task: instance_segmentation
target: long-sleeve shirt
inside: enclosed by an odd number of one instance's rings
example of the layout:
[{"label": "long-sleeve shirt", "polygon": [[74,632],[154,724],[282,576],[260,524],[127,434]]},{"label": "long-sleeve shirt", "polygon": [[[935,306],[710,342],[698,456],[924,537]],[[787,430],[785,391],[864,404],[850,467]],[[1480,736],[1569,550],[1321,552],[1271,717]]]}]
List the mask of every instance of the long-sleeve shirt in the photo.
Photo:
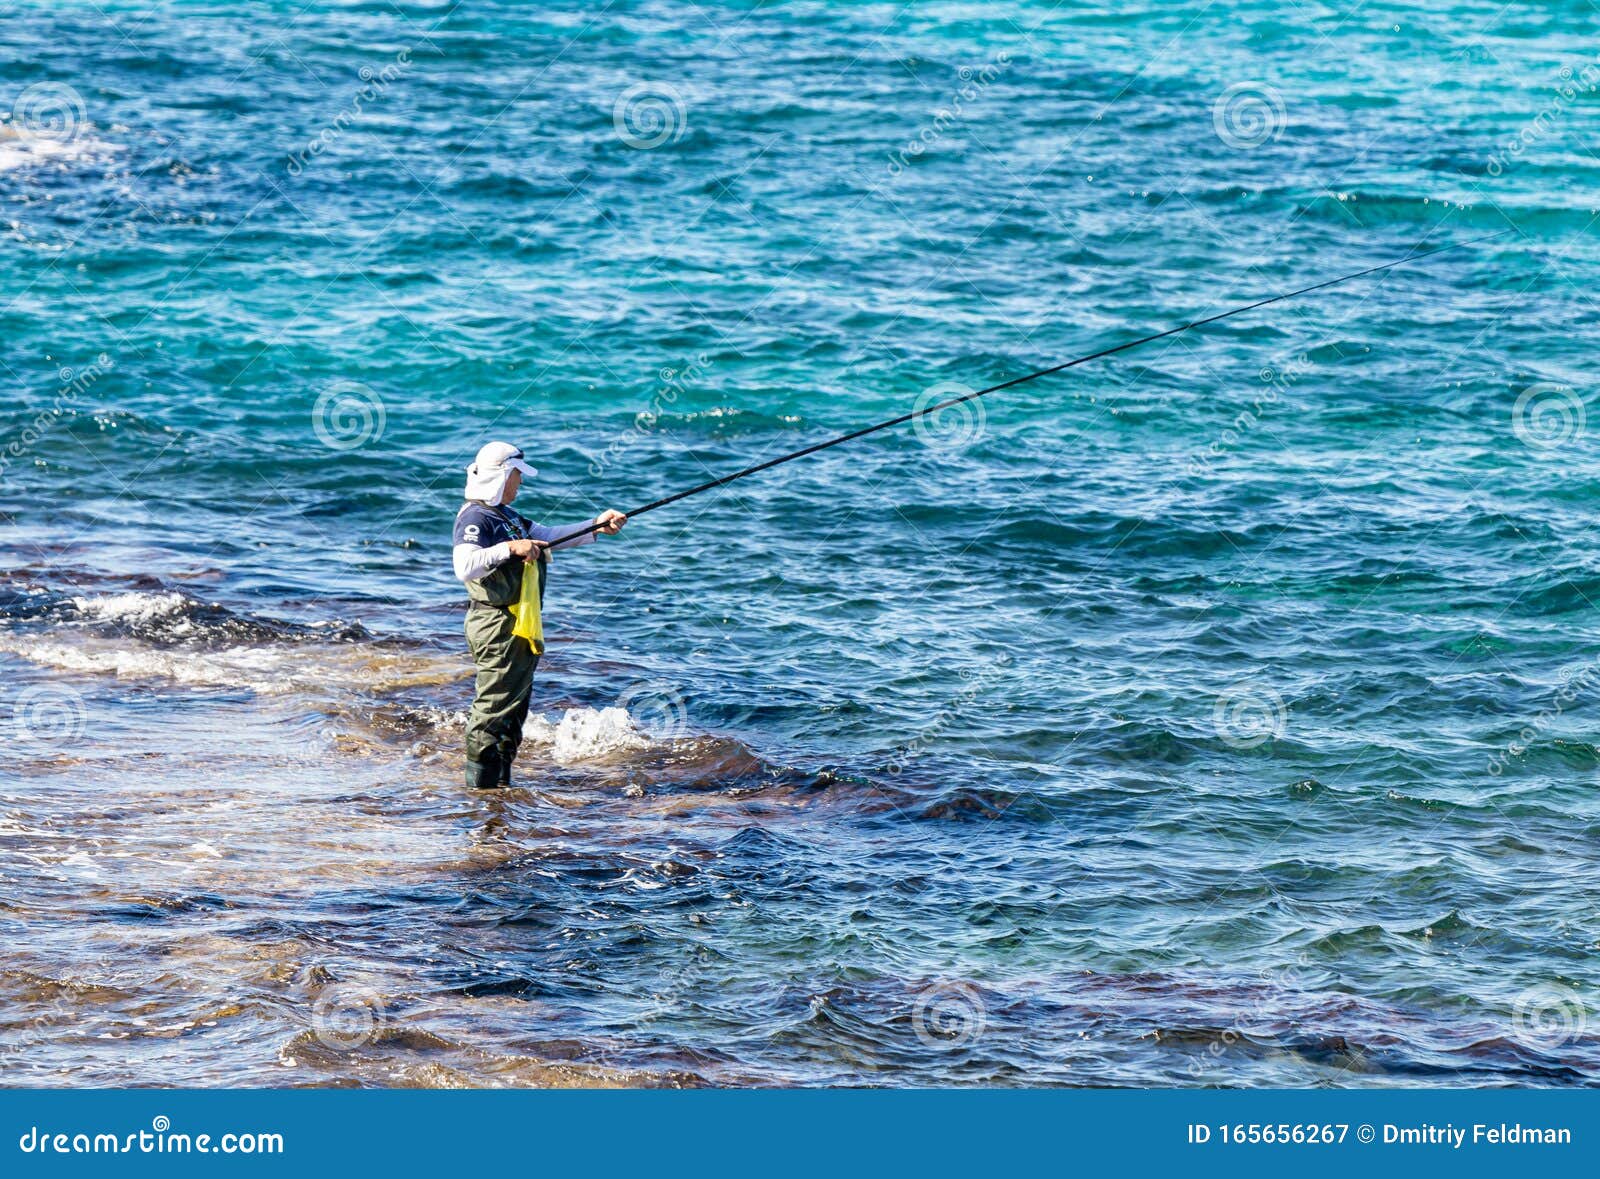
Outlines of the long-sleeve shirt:
[{"label": "long-sleeve shirt", "polygon": [[[535,524],[506,505],[492,506],[469,500],[458,513],[454,527],[452,558],[456,577],[463,582],[478,580],[511,558],[509,540],[528,539],[549,542],[588,525],[591,521],[558,527]],[[594,542],[595,534],[589,533],[553,547],[560,548],[574,547]]]}]

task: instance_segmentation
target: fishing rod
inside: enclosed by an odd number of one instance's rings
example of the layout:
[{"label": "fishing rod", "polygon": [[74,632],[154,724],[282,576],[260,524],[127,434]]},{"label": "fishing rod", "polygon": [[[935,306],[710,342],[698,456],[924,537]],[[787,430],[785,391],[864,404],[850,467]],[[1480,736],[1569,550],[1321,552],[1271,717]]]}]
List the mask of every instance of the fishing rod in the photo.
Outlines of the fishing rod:
[{"label": "fishing rod", "polygon": [[[1507,230],[1436,248],[1266,298],[1103,349],[978,390],[972,391],[838,436],[774,458],[653,501],[626,513],[629,519],[800,458],[961,404],[1099,359],[1275,303],[1294,298],[1446,252],[1478,244],[1512,232]],[[550,542],[552,547],[591,534],[603,526],[597,521]]]}]

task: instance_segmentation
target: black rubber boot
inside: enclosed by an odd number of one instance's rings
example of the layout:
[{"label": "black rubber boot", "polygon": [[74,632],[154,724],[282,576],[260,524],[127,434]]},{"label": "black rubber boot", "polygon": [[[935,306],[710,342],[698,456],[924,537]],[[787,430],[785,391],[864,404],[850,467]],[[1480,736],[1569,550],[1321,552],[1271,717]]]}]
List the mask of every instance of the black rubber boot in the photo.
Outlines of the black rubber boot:
[{"label": "black rubber boot", "polygon": [[498,785],[502,787],[509,787],[511,784],[511,777],[512,759],[508,758],[502,758],[499,765]]},{"label": "black rubber boot", "polygon": [[508,779],[509,765],[503,766],[497,754],[490,750],[485,756],[484,760],[476,762],[470,760],[466,762],[465,780],[469,789],[495,789]]}]

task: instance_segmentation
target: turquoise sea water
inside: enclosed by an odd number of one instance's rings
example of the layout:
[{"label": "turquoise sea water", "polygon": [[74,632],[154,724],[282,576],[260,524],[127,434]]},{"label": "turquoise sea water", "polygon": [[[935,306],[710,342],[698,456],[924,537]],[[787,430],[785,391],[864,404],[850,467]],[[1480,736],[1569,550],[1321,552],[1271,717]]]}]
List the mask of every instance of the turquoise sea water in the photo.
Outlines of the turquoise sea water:
[{"label": "turquoise sea water", "polygon": [[[1591,3],[699,5],[627,4],[0,5],[0,637],[0,927],[0,1046],[8,1084],[1580,1085],[1600,1079],[1596,482],[1596,9]],[[1287,288],[1501,229],[1504,237],[1028,385],[638,518],[618,539],[556,559],[524,786],[490,798],[462,788],[457,745],[470,687],[448,545],[465,463],[491,437],[521,443],[542,471],[517,507],[552,524],[632,505],[875,419]]]}]

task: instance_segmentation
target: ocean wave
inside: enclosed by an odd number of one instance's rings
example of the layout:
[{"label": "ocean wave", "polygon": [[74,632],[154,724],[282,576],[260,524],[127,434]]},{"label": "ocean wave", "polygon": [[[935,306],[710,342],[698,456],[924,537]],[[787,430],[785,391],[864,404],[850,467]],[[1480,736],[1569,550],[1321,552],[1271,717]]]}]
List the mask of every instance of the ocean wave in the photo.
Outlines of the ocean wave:
[{"label": "ocean wave", "polygon": [[152,587],[87,594],[11,585],[0,599],[0,650],[41,666],[70,672],[138,680],[163,680],[192,686],[242,689],[265,695],[300,693],[325,696],[331,692],[390,693],[459,681],[465,675],[465,657],[445,655],[426,647],[377,638],[358,622],[333,619],[306,623],[239,611],[166,586],[153,578],[139,578]]},{"label": "ocean wave", "polygon": [[[42,667],[68,673],[205,688],[235,689],[266,696],[303,696],[311,703],[319,732],[340,752],[366,757],[386,751],[426,757],[456,751],[465,722],[471,666],[465,650],[375,635],[359,622],[331,619],[303,623],[221,605],[143,574],[129,580],[138,586],[88,594],[14,583],[0,586],[0,651]],[[651,732],[646,721],[619,705],[579,706],[529,716],[524,733],[527,758],[577,774],[567,785],[619,786],[636,795],[681,791],[742,793],[780,781],[821,781],[820,775],[792,775],[764,760],[734,737],[693,731]]]},{"label": "ocean wave", "polygon": [[[843,781],[831,772],[796,769],[766,759],[736,737],[724,733],[693,731],[651,732],[651,718],[636,716],[622,705],[581,706],[531,713],[525,721],[518,764],[524,771],[539,770],[538,788],[563,793],[575,790],[591,798],[655,799],[654,805],[672,809],[695,805],[695,800],[744,798],[772,788],[818,790]],[[392,697],[413,694],[402,686],[386,701],[351,694],[320,704],[336,747],[353,754],[402,749],[420,758],[457,757],[469,710],[442,704],[395,702]],[[447,686],[422,688],[423,695],[435,697],[452,689]],[[464,686],[469,672],[463,669],[459,682]]]},{"label": "ocean wave", "polygon": [[562,1059],[572,1048],[560,1042],[529,1045],[530,1049],[546,1048],[548,1055],[490,1050],[464,1038],[448,1037],[397,1017],[413,1004],[411,1000],[387,1001],[380,996],[357,990],[341,991],[336,983],[326,993],[336,996],[349,993],[349,1012],[333,1012],[349,1021],[354,1033],[346,1035],[325,1016],[320,1026],[294,1034],[280,1049],[279,1058],[283,1066],[315,1070],[324,1085],[344,1083],[446,1089],[511,1087],[520,1088],[602,1088],[697,1087],[706,1083],[692,1072],[618,1067]]},{"label": "ocean wave", "polygon": [[639,727],[637,722],[625,708],[613,706],[601,709],[581,708],[567,709],[556,722],[544,716],[530,716],[523,737],[535,745],[547,747],[552,758],[563,765],[611,759],[650,748],[652,743]]},{"label": "ocean wave", "polygon": [[32,132],[25,128],[7,124],[0,126],[0,173],[43,167],[67,168],[107,157],[117,149],[100,139],[86,128],[77,127],[71,135],[54,135]]},{"label": "ocean wave", "polygon": [[678,412],[644,413],[637,415],[633,425],[652,432],[693,434],[715,438],[738,437],[753,434],[802,429],[807,422],[802,416],[794,414],[773,414],[730,406],[719,406],[702,410]]},{"label": "ocean wave", "polygon": [[1297,215],[1347,225],[1353,222],[1367,229],[1409,225],[1432,236],[1437,232],[1440,220],[1447,217],[1457,232],[1470,230],[1488,233],[1506,227],[1509,216],[1522,232],[1581,232],[1593,218],[1587,200],[1563,207],[1546,204],[1519,207],[1509,202],[1462,203],[1448,196],[1349,191],[1324,193],[1302,202]]},{"label": "ocean wave", "polygon": [[0,634],[0,650],[45,667],[80,673],[110,675],[129,680],[166,680],[185,685],[244,689],[264,695],[300,694],[325,695],[331,689],[386,692],[459,681],[468,674],[463,660],[412,652],[380,650],[367,646],[258,645],[230,646],[207,650],[149,648],[85,636],[71,641]]},{"label": "ocean wave", "polygon": [[24,623],[44,621],[53,624],[49,638],[64,638],[67,633],[130,639],[160,647],[217,648],[248,644],[311,642],[328,643],[374,641],[374,636],[358,621],[332,620],[304,623],[236,610],[169,587],[156,578],[135,578],[149,587],[88,594],[29,586],[0,586],[0,622]]}]

